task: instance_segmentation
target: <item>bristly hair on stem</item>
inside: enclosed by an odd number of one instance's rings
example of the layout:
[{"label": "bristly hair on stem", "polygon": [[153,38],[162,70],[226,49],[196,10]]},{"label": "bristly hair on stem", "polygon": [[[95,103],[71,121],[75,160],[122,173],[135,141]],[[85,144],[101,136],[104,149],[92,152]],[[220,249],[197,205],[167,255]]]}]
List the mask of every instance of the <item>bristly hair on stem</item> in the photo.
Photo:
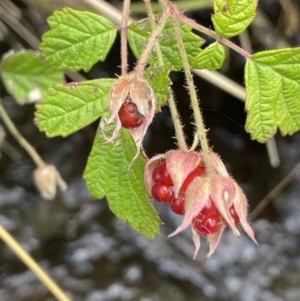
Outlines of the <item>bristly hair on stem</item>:
[{"label": "bristly hair on stem", "polygon": [[201,111],[199,105],[199,101],[197,97],[196,89],[194,84],[192,75],[184,45],[183,40],[180,24],[178,17],[179,12],[176,6],[171,3],[167,0],[164,0],[172,20],[174,27],[176,39],[177,39],[178,47],[182,61],[187,84],[189,92],[196,125],[197,131],[197,135],[199,139],[204,157],[207,173],[208,175],[212,175],[214,172],[211,162],[210,157],[210,153],[211,151],[209,146],[203,119]]},{"label": "bristly hair on stem", "polygon": [[[180,115],[177,109],[174,98],[171,88],[170,89],[170,94],[168,100],[169,107],[175,130],[176,139],[177,139],[178,146],[181,150],[188,151],[188,149],[185,138],[183,130],[183,127],[180,120]],[[144,0],[148,17],[149,18],[150,24],[152,31],[154,31],[156,26],[155,19],[152,9],[151,5],[150,0]],[[158,42],[155,44],[158,63],[158,64],[161,68],[164,64],[162,53]]]},{"label": "bristly hair on stem", "polygon": [[121,28],[121,73],[123,76],[127,74],[128,62],[127,40],[128,20],[129,20],[130,8],[130,0],[124,0],[123,7],[122,15]]}]

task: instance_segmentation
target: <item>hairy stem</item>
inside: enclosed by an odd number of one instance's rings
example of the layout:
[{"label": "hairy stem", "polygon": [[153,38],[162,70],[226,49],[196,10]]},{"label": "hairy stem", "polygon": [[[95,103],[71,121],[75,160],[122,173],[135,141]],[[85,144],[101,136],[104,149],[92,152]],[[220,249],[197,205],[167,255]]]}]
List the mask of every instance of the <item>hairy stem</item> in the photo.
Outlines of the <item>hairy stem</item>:
[{"label": "hairy stem", "polygon": [[22,136],[15,126],[5,110],[3,106],[2,100],[0,98],[0,115],[4,123],[10,132],[15,138],[18,142],[26,151],[33,160],[37,166],[37,167],[41,167],[45,166],[45,164],[41,157],[39,155],[26,139]]},{"label": "hairy stem", "polygon": [[166,23],[169,16],[168,14],[164,13],[161,18],[157,26],[153,32],[152,30],[152,33],[144,50],[139,60],[135,70],[135,76],[140,77],[141,77],[144,71],[147,60],[153,47],[155,43]]},{"label": "hairy stem", "polygon": [[222,44],[230,48],[246,58],[252,57],[250,56],[252,55],[242,48],[238,46],[229,40],[223,37],[219,37],[216,33],[216,32],[199,24],[186,16],[176,8],[176,13],[180,21],[203,33],[208,36],[213,38]]},{"label": "hairy stem", "polygon": [[169,0],[165,1],[167,0],[159,0],[160,5],[162,6],[162,10],[165,11],[169,10],[168,9],[168,6]]},{"label": "hairy stem", "polygon": [[207,138],[203,120],[198,101],[197,96],[196,90],[194,84],[192,75],[189,64],[187,55],[184,46],[180,23],[177,17],[176,11],[176,7],[170,3],[168,5],[171,13],[171,17],[174,25],[175,35],[177,39],[177,43],[182,61],[189,92],[195,120],[196,124],[197,131],[197,135],[199,139],[204,157],[205,162],[206,166],[207,174],[210,175],[213,173],[213,170],[210,158],[210,150]]},{"label": "hairy stem", "polygon": [[[174,125],[175,129],[175,133],[178,145],[178,147],[182,150],[187,152],[188,148],[185,141],[185,137],[183,132],[183,128],[180,120],[180,116],[177,110],[177,109],[172,91],[171,90],[168,100],[171,115]],[[147,13],[148,17],[149,18],[152,31],[156,28],[155,19],[152,9],[151,5],[150,0],[144,0]],[[155,46],[156,48],[156,52],[159,66],[162,67],[164,64],[162,53],[158,43],[156,42]]]},{"label": "hairy stem", "polygon": [[126,75],[127,74],[128,62],[127,41],[127,29],[130,11],[130,0],[124,0],[123,7],[122,15],[121,28],[121,73],[122,75]]}]

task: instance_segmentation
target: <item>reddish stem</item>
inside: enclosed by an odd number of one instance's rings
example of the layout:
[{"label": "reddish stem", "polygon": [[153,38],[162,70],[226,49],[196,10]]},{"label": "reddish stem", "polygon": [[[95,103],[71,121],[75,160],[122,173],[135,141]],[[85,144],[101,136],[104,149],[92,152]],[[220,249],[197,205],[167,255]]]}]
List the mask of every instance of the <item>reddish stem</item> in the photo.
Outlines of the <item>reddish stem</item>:
[{"label": "reddish stem", "polygon": [[122,75],[126,75],[127,73],[128,62],[127,43],[127,29],[130,11],[130,0],[124,0],[123,7],[122,18],[121,25],[121,29],[120,34],[121,32],[121,73]]}]

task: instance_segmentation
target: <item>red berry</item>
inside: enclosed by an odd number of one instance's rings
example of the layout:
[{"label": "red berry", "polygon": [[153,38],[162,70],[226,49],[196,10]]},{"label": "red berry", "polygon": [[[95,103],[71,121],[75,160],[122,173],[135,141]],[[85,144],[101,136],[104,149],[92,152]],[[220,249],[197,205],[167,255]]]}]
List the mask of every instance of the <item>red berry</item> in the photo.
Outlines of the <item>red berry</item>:
[{"label": "red berry", "polygon": [[[239,217],[236,212],[234,206],[235,205],[232,205],[229,210],[230,213],[234,221],[234,224],[237,225],[241,222],[240,221]],[[224,219],[224,223],[227,227],[228,225],[228,224]]]},{"label": "red berry", "polygon": [[187,177],[181,187],[181,191],[185,193],[187,188],[192,182],[195,179],[199,177],[201,177],[205,175],[206,171],[205,172],[205,167],[203,165],[199,165],[201,166],[196,167]]},{"label": "red berry", "polygon": [[201,234],[207,235],[210,234],[216,233],[220,228],[220,224],[221,220],[220,216],[216,211],[215,213],[211,213],[206,215],[201,215],[203,214],[198,215],[193,221],[193,225],[196,230]]},{"label": "red berry", "polygon": [[[184,207],[185,201],[184,196],[185,198],[185,193],[187,188],[193,180],[204,175],[205,175],[205,169],[203,165],[199,165],[201,166],[196,167],[188,176],[182,185],[179,194],[178,198],[175,199],[171,202],[170,207],[173,212],[177,214],[182,215],[185,213]],[[156,176],[159,174],[158,171],[155,174],[154,171],[152,177],[155,182],[155,177],[161,179],[164,177],[160,176]],[[163,164],[165,161],[161,163],[161,169],[165,168],[166,169]],[[159,173],[162,174],[162,171]]]},{"label": "red berry", "polygon": [[218,212],[218,211],[214,203],[210,198],[209,200],[205,206],[201,211],[202,214],[205,215],[213,213]]},{"label": "red berry", "polygon": [[173,185],[172,179],[171,178],[167,170],[166,165],[166,161],[164,160],[158,165],[157,165],[153,171],[152,176],[153,181],[156,183],[161,183],[169,185]]},{"label": "red berry", "polygon": [[135,128],[140,126],[143,121],[144,118],[143,117],[139,112],[135,104],[131,102],[127,102],[125,101],[122,105],[118,113],[119,118],[123,127],[128,129],[129,128]]},{"label": "red berry", "polygon": [[170,207],[173,212],[179,215],[184,215],[185,211],[185,201],[184,197],[179,195],[178,198],[174,198],[170,204]]},{"label": "red berry", "polygon": [[173,186],[161,184],[162,183],[156,183],[152,186],[151,193],[152,197],[158,202],[169,203],[174,199],[174,190]]},{"label": "red berry", "polygon": [[231,215],[233,218],[236,225],[240,223],[240,220],[238,215],[237,214],[235,209],[233,205],[229,208],[231,209],[229,210]]}]

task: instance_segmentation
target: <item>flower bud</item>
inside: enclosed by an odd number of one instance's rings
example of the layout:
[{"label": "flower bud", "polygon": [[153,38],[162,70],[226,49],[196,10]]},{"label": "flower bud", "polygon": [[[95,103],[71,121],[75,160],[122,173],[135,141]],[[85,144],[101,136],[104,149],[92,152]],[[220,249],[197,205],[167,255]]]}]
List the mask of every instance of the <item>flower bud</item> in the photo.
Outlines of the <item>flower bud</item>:
[{"label": "flower bud", "polygon": [[55,197],[56,193],[56,189],[57,185],[61,190],[61,191],[65,191],[67,189],[67,185],[61,177],[54,165],[47,164],[47,165],[42,166],[35,169],[33,175],[34,182],[36,187],[39,191],[42,197],[43,198],[47,200],[51,200]]}]

